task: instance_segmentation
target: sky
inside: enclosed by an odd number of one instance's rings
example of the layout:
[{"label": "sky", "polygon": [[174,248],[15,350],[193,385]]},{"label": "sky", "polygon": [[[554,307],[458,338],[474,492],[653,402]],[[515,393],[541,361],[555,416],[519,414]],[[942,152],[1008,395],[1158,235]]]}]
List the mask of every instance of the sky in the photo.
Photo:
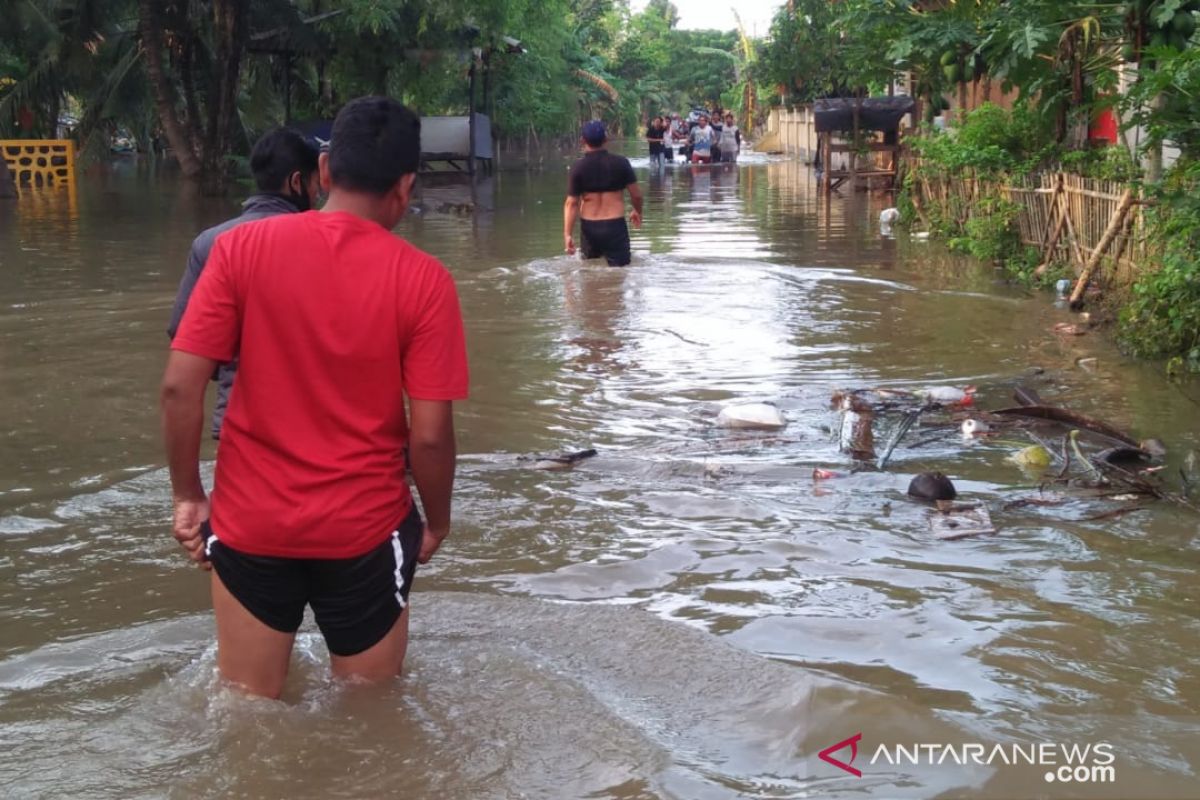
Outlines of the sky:
[{"label": "sky", "polygon": [[[688,29],[708,29],[729,30],[737,28],[732,9],[735,5],[748,33],[752,36],[764,36],[769,32],[770,22],[778,8],[783,5],[784,0],[673,0],[679,12],[680,18],[678,27]],[[632,0],[630,7],[635,13],[643,10],[649,0]]]}]

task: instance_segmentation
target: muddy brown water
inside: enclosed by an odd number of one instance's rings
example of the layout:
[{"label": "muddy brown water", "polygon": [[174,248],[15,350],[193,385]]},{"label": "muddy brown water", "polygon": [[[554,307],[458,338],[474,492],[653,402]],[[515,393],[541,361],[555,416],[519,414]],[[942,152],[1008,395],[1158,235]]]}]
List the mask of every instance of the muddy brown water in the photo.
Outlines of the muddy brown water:
[{"label": "muddy brown water", "polygon": [[[731,170],[677,168],[645,181],[648,208],[630,269],[610,269],[559,255],[565,165],[489,177],[474,192],[433,184],[398,232],[445,260],[457,277],[470,339],[473,396],[458,411],[461,456],[453,538],[418,578],[409,671],[395,686],[371,689],[331,684],[321,640],[306,623],[283,702],[249,701],[217,685],[204,576],[189,568],[168,534],[169,502],[155,407],[168,312],[192,235],[233,212],[233,203],[190,199],[172,178],[128,161],[84,180],[73,206],[54,196],[0,204],[0,782],[9,797],[777,798],[782,797],[1200,797],[1200,594],[1198,518],[1164,504],[1111,520],[1078,521],[1119,503],[1084,500],[1004,511],[1005,502],[1037,495],[1036,481],[1008,461],[1020,434],[967,444],[924,418],[886,468],[814,484],[813,467],[849,471],[828,399],[837,387],[977,385],[982,407],[1009,405],[1013,385],[1024,378],[1048,399],[1170,444],[1172,470],[1200,443],[1200,386],[1166,384],[1158,367],[1126,362],[1101,335],[1057,338],[1048,329],[1070,316],[1047,296],[1007,287],[992,268],[950,255],[937,243],[879,235],[880,196],[821,199],[807,167],[757,156]],[[1063,761],[960,763],[888,763],[879,745],[1111,745],[1115,783],[1046,780]],[[953,476],[964,498],[989,504],[998,535],[950,542],[933,539],[925,511],[903,499],[909,477],[930,467]],[[724,403],[774,401],[791,420],[781,434],[725,433],[712,425]],[[591,447],[600,453],[571,472],[534,472],[519,456]],[[858,734],[855,776],[817,758],[817,751]]]}]

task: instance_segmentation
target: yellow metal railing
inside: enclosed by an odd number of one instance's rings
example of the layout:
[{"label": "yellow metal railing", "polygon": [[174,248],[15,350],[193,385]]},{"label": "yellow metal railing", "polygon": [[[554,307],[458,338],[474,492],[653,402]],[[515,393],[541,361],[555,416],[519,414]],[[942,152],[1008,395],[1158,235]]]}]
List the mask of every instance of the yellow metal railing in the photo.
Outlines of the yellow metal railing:
[{"label": "yellow metal railing", "polygon": [[0,157],[5,160],[18,190],[24,187],[40,188],[65,186],[72,189],[75,185],[75,146],[73,140],[0,140]]}]

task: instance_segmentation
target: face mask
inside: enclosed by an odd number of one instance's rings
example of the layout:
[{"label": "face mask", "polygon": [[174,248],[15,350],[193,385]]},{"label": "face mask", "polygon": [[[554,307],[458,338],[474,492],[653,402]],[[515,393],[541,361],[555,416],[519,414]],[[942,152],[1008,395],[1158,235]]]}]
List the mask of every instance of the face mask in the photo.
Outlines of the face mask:
[{"label": "face mask", "polygon": [[313,206],[313,199],[309,196],[305,180],[301,177],[299,189],[298,193],[290,190],[289,185],[289,191],[286,196],[297,208],[301,212],[310,210]]}]

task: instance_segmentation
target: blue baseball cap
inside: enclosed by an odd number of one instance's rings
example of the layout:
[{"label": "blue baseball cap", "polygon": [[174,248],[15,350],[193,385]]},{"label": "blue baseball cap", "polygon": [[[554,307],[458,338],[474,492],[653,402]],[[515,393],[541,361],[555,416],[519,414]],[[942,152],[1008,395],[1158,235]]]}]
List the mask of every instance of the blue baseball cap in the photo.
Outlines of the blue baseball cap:
[{"label": "blue baseball cap", "polygon": [[584,124],[582,128],[582,138],[588,144],[594,147],[602,145],[606,140],[606,131],[604,123],[598,120],[593,120]]}]

